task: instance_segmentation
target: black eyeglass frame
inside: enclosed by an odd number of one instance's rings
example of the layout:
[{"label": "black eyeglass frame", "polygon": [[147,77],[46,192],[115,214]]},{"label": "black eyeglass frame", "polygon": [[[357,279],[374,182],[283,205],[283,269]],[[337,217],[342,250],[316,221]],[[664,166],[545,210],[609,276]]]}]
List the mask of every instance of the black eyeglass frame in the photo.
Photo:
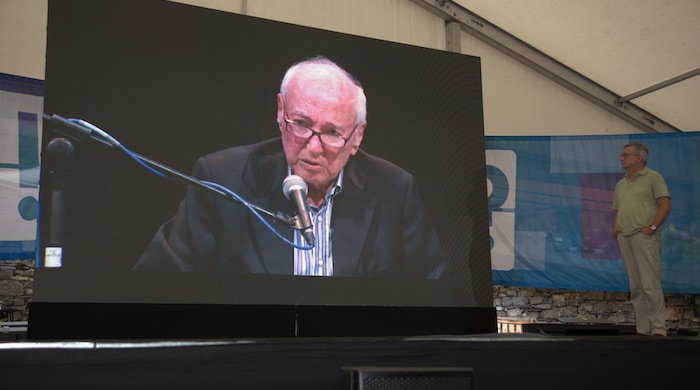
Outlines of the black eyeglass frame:
[{"label": "black eyeglass frame", "polygon": [[[283,103],[284,117],[285,124],[285,128],[288,132],[294,136],[302,139],[309,140],[315,135],[317,135],[321,143],[326,146],[337,149],[341,149],[346,146],[348,141],[357,128],[357,125],[354,127],[350,136],[346,138],[338,134],[333,135],[328,133],[320,132],[316,131],[289,118],[286,108],[286,103]],[[298,126],[311,132],[311,133],[308,137],[304,137],[300,135],[289,129],[289,124],[296,126]],[[324,141],[324,137],[334,137],[343,140],[343,144],[338,146],[332,145]]]}]

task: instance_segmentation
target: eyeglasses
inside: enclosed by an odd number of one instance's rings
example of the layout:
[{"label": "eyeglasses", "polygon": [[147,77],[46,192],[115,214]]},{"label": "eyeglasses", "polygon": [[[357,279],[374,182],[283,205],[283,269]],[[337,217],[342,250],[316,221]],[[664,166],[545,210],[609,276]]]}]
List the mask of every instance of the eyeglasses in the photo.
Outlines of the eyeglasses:
[{"label": "eyeglasses", "polygon": [[629,156],[635,155],[639,155],[639,153],[623,153],[618,156],[621,158],[627,158]]},{"label": "eyeglasses", "polygon": [[321,143],[332,148],[340,148],[344,147],[349,139],[342,136],[335,130],[331,130],[326,132],[318,132],[306,126],[303,121],[290,119],[287,117],[286,106],[284,108],[285,116],[284,120],[286,124],[285,126],[287,131],[298,138],[309,140],[315,135],[317,135]]}]

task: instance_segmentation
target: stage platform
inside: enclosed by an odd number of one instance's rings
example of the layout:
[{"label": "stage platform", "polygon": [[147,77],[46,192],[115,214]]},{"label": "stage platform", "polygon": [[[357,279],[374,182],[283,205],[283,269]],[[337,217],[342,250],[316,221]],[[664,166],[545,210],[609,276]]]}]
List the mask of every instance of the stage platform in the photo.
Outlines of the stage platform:
[{"label": "stage platform", "polygon": [[366,338],[252,339],[201,341],[161,341],[101,342],[87,341],[51,342],[14,341],[0,343],[0,368],[2,388],[60,388],[83,389],[110,388],[168,388],[305,389],[341,389],[341,371],[344,367],[473,368],[472,389],[650,389],[683,388],[696,381],[697,364],[700,360],[700,338],[696,336],[644,337],[622,334],[611,336],[575,336],[534,333],[495,334],[398,338]]}]

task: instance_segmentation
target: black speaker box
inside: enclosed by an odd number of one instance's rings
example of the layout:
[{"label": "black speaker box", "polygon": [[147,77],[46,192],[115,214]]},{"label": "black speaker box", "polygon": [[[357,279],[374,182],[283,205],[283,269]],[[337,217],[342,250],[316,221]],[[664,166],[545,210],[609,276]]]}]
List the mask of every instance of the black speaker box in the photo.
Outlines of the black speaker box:
[{"label": "black speaker box", "polygon": [[342,367],[341,372],[341,390],[462,390],[473,389],[473,369],[469,368],[449,367]]}]

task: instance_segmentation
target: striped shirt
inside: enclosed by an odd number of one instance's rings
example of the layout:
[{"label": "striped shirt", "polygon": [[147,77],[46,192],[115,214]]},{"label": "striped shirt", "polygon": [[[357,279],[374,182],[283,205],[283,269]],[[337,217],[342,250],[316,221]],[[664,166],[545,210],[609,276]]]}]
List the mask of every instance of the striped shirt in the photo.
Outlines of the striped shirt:
[{"label": "striped shirt", "polygon": [[[343,175],[343,171],[341,169],[336,185],[331,188],[326,195],[325,201],[321,207],[309,206],[312,220],[315,239],[315,245],[311,250],[294,249],[294,274],[305,276],[333,276],[332,231],[330,224],[334,197],[340,192]],[[298,245],[307,245],[300,231],[296,230],[294,236],[294,242]]]}]

